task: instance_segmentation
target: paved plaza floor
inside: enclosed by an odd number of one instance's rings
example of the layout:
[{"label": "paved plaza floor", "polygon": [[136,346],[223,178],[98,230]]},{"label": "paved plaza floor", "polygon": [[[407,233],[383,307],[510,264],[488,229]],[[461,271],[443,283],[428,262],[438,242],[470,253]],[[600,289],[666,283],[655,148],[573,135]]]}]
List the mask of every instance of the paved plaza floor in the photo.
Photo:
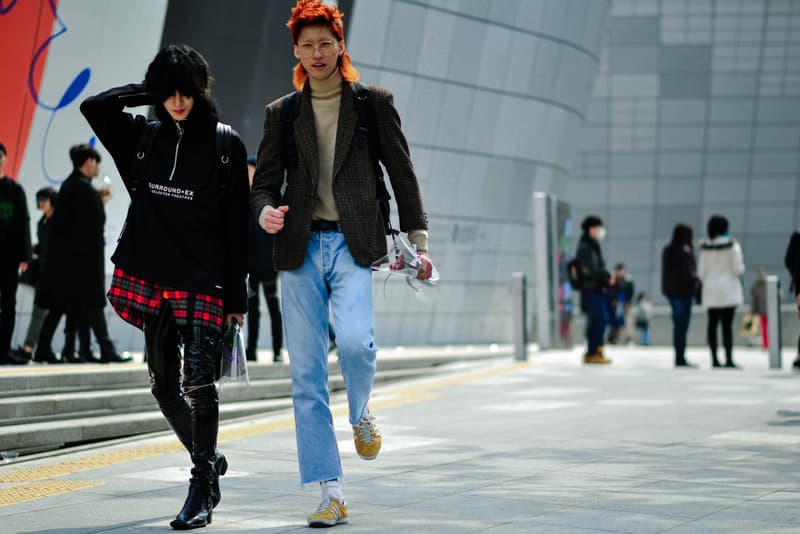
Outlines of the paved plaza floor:
[{"label": "paved plaza floor", "polygon": [[[749,532],[768,533],[800,533],[800,377],[790,372],[791,352],[785,352],[783,370],[769,371],[763,351],[736,348],[740,370],[710,370],[706,350],[691,349],[688,358],[700,364],[700,369],[673,369],[668,348],[611,347],[612,366],[581,366],[579,350],[534,353],[527,363],[503,359],[451,364],[446,372],[424,379],[377,387],[371,406],[384,437],[384,449],[374,462],[361,461],[354,452],[342,396],[335,397],[335,413],[345,473],[344,491],[351,522],[334,529],[346,533],[441,533],[488,532],[584,533],[589,532],[672,533]],[[161,435],[26,461],[16,461],[0,467],[0,532],[51,534],[165,532],[186,496],[189,460],[172,436]],[[291,412],[283,412],[223,425],[219,442],[232,467],[221,481],[223,499],[205,532],[270,533],[305,531],[305,517],[319,504],[319,489],[304,490],[299,484]]]}]

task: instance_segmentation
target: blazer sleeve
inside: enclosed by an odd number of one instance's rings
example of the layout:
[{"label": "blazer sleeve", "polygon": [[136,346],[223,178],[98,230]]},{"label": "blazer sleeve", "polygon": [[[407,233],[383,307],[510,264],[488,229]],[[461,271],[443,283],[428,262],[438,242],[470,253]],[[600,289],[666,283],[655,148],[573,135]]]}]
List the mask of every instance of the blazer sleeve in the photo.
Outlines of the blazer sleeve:
[{"label": "blazer sleeve", "polygon": [[373,87],[371,91],[375,93],[376,117],[381,153],[381,160],[388,173],[398,210],[401,231],[405,232],[428,229],[427,215],[424,209],[418,182],[411,159],[408,145],[401,128],[401,120],[393,104],[393,95],[385,90]]},{"label": "blazer sleeve", "polygon": [[233,166],[231,174],[231,181],[225,200],[225,241],[226,251],[224,297],[224,313],[245,313],[247,309],[247,296],[246,277],[248,269],[249,215],[248,209],[249,183],[246,160],[247,156],[245,147],[238,134],[234,133],[232,141],[232,153],[230,162]]},{"label": "blazer sleeve", "polygon": [[257,156],[257,163],[250,195],[250,207],[257,222],[263,208],[267,206],[277,207],[281,198],[281,189],[283,185],[285,174],[285,159],[282,150],[280,106],[280,99],[265,107],[265,116],[262,139],[259,146]]},{"label": "blazer sleeve", "polygon": [[131,162],[138,142],[146,126],[147,120],[144,116],[127,113],[122,110],[126,107],[154,104],[153,98],[146,92],[142,84],[129,84],[124,86],[113,88],[94,96],[88,98],[81,103],[80,110],[101,142],[111,154],[125,184],[129,188]]}]

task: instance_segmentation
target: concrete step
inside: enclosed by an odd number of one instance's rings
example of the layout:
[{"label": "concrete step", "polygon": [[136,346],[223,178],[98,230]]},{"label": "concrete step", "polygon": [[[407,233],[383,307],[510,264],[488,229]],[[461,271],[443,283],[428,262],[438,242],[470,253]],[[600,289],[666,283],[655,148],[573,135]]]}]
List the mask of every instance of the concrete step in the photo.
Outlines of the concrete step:
[{"label": "concrete step", "polygon": [[[108,389],[39,394],[0,398],[0,427],[40,422],[128,413],[147,410],[157,410],[157,405],[148,386],[143,388]],[[220,388],[220,395],[223,399],[229,390],[235,392],[236,401],[260,400],[292,396],[291,378],[268,378],[264,379],[251,379],[248,387],[237,387],[232,384]],[[417,376],[423,373],[423,368],[380,371],[376,376],[376,382]],[[330,375],[330,390],[337,390],[343,386],[341,375]]]},{"label": "concrete step", "polygon": [[[4,422],[0,429],[0,450],[17,450],[21,455],[94,441],[105,440],[169,429],[148,388],[138,388],[90,392],[64,393],[5,399],[0,400],[0,410],[15,411],[16,419]],[[220,389],[220,407],[222,420],[259,414],[270,409],[291,407],[291,381],[287,379],[252,380],[249,386],[229,384]],[[376,373],[375,382],[380,383],[423,376],[435,372],[430,368],[395,369]],[[329,377],[329,388],[332,392],[344,390],[344,379],[338,374]]]}]

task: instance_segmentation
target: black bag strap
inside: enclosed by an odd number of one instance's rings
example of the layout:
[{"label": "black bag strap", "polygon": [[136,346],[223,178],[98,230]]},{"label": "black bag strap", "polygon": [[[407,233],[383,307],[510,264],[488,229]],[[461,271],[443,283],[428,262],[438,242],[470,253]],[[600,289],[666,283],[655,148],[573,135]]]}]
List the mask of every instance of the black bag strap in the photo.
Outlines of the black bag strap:
[{"label": "black bag strap", "polygon": [[144,178],[147,171],[147,161],[154,144],[159,129],[161,125],[161,121],[148,121],[146,127],[139,139],[131,170],[132,172],[130,191],[132,194],[136,192],[141,179]]},{"label": "black bag strap", "polygon": [[389,213],[389,204],[391,197],[386,186],[383,171],[380,164],[382,153],[378,132],[376,109],[369,87],[359,82],[353,82],[352,87],[354,94],[354,107],[358,117],[357,142],[362,146],[366,143],[375,174],[376,186],[376,195],[381,204],[382,215],[384,219],[385,233],[393,236],[400,233],[392,228]]},{"label": "black bag strap", "polygon": [[282,153],[285,159],[284,164],[285,168],[295,167],[298,160],[294,132],[294,122],[299,115],[300,107],[303,92],[295,91],[281,98],[280,112],[282,135],[281,134],[282,149]]}]

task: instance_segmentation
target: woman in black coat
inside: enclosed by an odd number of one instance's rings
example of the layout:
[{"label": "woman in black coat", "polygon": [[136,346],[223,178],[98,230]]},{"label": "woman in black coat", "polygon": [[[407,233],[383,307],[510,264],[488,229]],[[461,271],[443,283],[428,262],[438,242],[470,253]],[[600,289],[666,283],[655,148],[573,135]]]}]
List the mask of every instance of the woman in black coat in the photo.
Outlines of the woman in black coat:
[{"label": "woman in black coat", "polygon": [[[792,278],[792,285],[796,300],[798,315],[800,318],[800,230],[796,230],[792,235],[785,256],[785,266],[789,271]],[[796,359],[793,363],[793,368],[800,372],[800,338],[798,341],[798,353]]]},{"label": "woman in black coat", "polygon": [[[219,478],[227,468],[227,459],[216,451],[219,416],[218,395],[214,383],[217,372],[217,356],[223,328],[234,321],[240,323],[247,308],[246,288],[249,186],[246,165],[246,149],[237,134],[220,124],[210,94],[210,75],[207,62],[198,52],[186,46],[166,46],[149,65],[144,83],[114,88],[83,101],[81,110],[100,140],[111,153],[131,197],[131,206],[112,261],[116,264],[109,299],[120,317],[143,330],[153,393],[164,416],[190,454],[193,465],[187,501],[170,525],[178,530],[202,527],[211,522],[213,509],[220,501]],[[153,104],[159,122],[124,112],[125,107]]]},{"label": "woman in black coat", "polygon": [[675,366],[680,367],[697,367],[685,359],[687,336],[691,318],[692,303],[698,289],[698,279],[696,273],[696,263],[693,247],[693,233],[690,226],[679,223],[674,228],[671,241],[662,251],[662,292],[669,301],[672,310],[673,332],[673,343],[675,351]]}]

